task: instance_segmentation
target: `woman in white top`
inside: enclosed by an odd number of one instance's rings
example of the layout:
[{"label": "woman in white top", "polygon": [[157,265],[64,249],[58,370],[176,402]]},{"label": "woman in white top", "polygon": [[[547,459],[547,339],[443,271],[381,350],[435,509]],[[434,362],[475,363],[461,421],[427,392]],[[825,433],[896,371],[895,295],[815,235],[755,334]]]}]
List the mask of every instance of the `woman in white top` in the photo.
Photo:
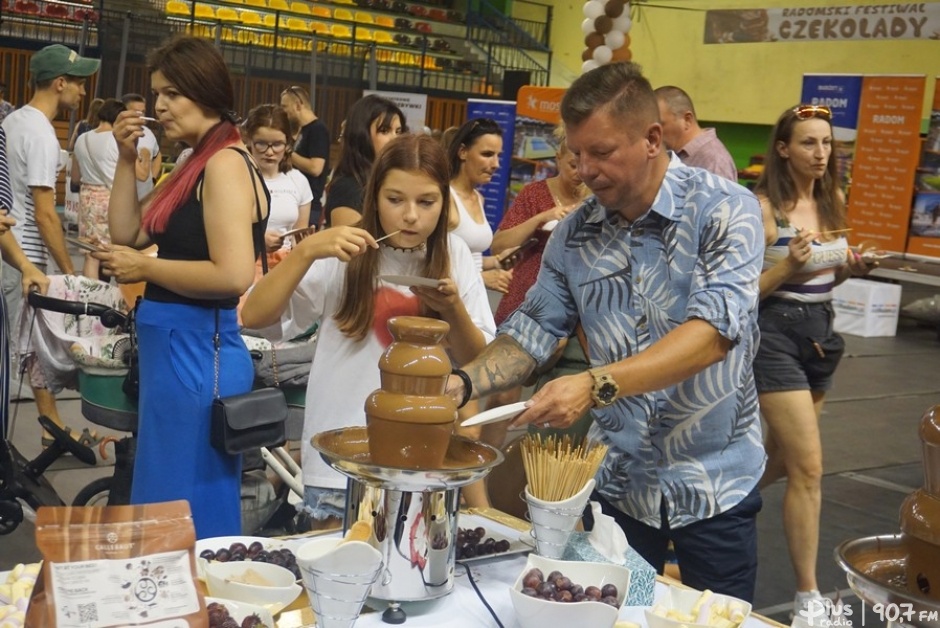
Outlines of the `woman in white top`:
[{"label": "woman in white top", "polygon": [[836,161],[833,157],[832,114],[827,106],[801,105],[783,112],[774,128],[763,172],[755,187],[763,212],[766,249],[760,283],[759,325],[762,338],[753,364],[761,411],[768,427],[765,444],[768,458],[760,488],[787,476],[783,507],[784,529],[796,578],[795,614],[823,602],[815,579],[821,506],[822,451],[819,424],[824,398],[844,349],[844,341],[833,329],[832,288],[851,276],[864,276],[872,268],[847,244],[844,196],[838,186]]},{"label": "woman in white top", "polygon": [[512,275],[510,271],[501,269],[498,256],[483,256],[483,252],[490,248],[493,237],[493,231],[485,216],[483,198],[477,188],[489,182],[498,169],[503,148],[502,131],[495,121],[483,118],[469,120],[460,127],[447,148],[452,174],[450,188],[452,201],[448,226],[452,233],[464,240],[470,248],[478,268],[482,273],[484,283],[488,289],[503,293],[507,292]]},{"label": "woman in white top", "polygon": [[[379,358],[392,340],[386,326],[389,318],[400,315],[420,315],[442,319],[451,326],[446,341],[455,360],[462,364],[472,359],[495,336],[495,326],[484,288],[465,243],[447,232],[448,166],[440,145],[428,136],[405,135],[391,141],[379,154],[366,187],[361,220],[357,226],[338,225],[312,234],[297,245],[280,265],[259,281],[249,294],[241,314],[247,328],[262,329],[265,336],[274,342],[293,337],[319,321],[318,348],[312,364],[307,391],[302,453],[306,504],[316,519],[338,524],[343,515],[346,479],[323,462],[309,441],[316,432],[365,423],[363,408],[367,396],[380,386]],[[383,277],[390,275],[411,275],[439,280],[436,287],[403,287]]]},{"label": "woman in white top", "polygon": [[[107,99],[98,110],[98,125],[93,130],[80,134],[75,142],[71,172],[72,184],[80,183],[80,200],[78,220],[79,237],[103,245],[111,244],[108,226],[108,207],[114,175],[118,159],[118,147],[112,132],[112,125],[120,112],[125,110],[123,103],[115,99]],[[86,253],[82,272],[87,277],[99,279],[99,262]]]},{"label": "woman in white top", "polygon": [[[279,105],[265,104],[252,109],[243,124],[245,141],[258,165],[271,196],[270,210],[265,239],[268,268],[273,268],[288,254],[295,238],[284,236],[285,232],[308,227],[312,198],[312,192],[306,177],[291,166],[291,125],[286,112]],[[302,238],[303,234],[299,233],[295,237]]]}]

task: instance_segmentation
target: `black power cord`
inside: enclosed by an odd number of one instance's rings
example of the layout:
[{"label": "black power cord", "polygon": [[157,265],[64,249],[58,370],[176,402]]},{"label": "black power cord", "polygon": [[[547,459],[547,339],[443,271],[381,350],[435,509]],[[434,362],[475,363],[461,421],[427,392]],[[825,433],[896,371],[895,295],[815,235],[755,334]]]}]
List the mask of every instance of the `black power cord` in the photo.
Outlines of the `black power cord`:
[{"label": "black power cord", "polygon": [[493,618],[499,628],[505,628],[496,614],[494,610],[487,601],[477,585],[469,567],[465,562],[455,561],[455,564],[463,567],[466,572],[467,576],[472,587],[481,601]]}]

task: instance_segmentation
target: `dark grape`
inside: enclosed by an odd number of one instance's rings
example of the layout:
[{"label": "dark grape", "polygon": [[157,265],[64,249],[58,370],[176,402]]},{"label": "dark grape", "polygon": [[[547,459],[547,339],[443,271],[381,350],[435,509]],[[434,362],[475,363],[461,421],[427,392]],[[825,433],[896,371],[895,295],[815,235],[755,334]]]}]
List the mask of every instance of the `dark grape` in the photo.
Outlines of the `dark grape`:
[{"label": "dark grape", "polygon": [[522,580],[523,587],[535,589],[542,581],[538,576],[533,574],[530,571]]},{"label": "dark grape", "polygon": [[603,586],[601,590],[601,597],[618,597],[619,592],[616,586],[608,583]]},{"label": "dark grape", "polygon": [[537,577],[540,582],[544,580],[544,576],[542,571],[538,568],[532,568],[527,572],[527,576],[533,575]]},{"label": "dark grape", "polygon": [[525,595],[531,597],[536,597],[539,595],[538,594],[535,588],[529,587],[524,587],[521,592]]},{"label": "dark grape", "polygon": [[584,595],[584,588],[579,584],[572,584],[569,590],[573,596]]},{"label": "dark grape", "polygon": [[565,576],[560,576],[555,579],[553,583],[558,590],[570,590],[573,584],[569,578]]},{"label": "dark grape", "polygon": [[537,591],[540,596],[548,598],[552,597],[555,591],[555,589],[553,585],[547,582],[543,582],[538,586]]},{"label": "dark grape", "polygon": [[600,602],[608,604],[614,607],[618,607],[619,603],[616,597],[606,596],[601,598]]},{"label": "dark grape", "polygon": [[582,592],[583,593],[575,594],[573,597],[573,601],[576,602],[589,601],[593,601],[592,599],[587,596]]},{"label": "dark grape", "polygon": [[264,550],[263,544],[259,541],[254,541],[248,548],[249,553],[257,554]]},{"label": "dark grape", "polygon": [[[510,550],[510,542],[505,539],[498,541],[489,536],[484,542],[483,539],[487,531],[481,527],[473,529],[458,528],[457,535],[457,559],[481,557]],[[466,549],[473,546],[472,554],[468,554]],[[434,544],[432,540],[432,548],[434,548]]]},{"label": "dark grape", "polygon": [[239,552],[243,554],[247,554],[248,550],[244,543],[239,542],[235,542],[230,545],[229,550],[233,554]]},{"label": "dark grape", "polygon": [[601,591],[598,587],[592,585],[585,588],[584,593],[586,596],[594,600],[600,600],[602,596]]},{"label": "dark grape", "polygon": [[201,552],[199,556],[204,559],[211,561],[215,559],[216,555],[214,551],[210,549],[206,549]]},{"label": "dark grape", "polygon": [[546,579],[547,582],[554,582],[555,580],[563,575],[560,571],[556,570],[551,572],[550,572]]},{"label": "dark grape", "polygon": [[229,550],[225,548],[221,548],[216,553],[215,560],[221,562],[226,562],[230,560],[231,554]]},{"label": "dark grape", "polygon": [[573,597],[569,590],[559,590],[556,595],[556,600],[560,602],[567,603],[573,601]]}]

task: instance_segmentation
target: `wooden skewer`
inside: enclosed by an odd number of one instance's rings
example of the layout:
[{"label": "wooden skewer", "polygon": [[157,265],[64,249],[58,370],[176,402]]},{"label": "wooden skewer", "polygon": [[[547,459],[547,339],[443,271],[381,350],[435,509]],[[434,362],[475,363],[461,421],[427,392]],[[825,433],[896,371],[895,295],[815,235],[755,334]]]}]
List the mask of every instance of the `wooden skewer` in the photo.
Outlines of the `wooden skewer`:
[{"label": "wooden skewer", "polygon": [[824,235],[830,235],[849,232],[853,230],[852,228],[845,228],[843,229],[832,230],[826,231],[822,231],[816,234],[819,236]]},{"label": "wooden skewer", "polygon": [[400,230],[387,234],[386,235],[375,240],[376,243],[380,242],[386,239],[399,234],[402,231]]}]

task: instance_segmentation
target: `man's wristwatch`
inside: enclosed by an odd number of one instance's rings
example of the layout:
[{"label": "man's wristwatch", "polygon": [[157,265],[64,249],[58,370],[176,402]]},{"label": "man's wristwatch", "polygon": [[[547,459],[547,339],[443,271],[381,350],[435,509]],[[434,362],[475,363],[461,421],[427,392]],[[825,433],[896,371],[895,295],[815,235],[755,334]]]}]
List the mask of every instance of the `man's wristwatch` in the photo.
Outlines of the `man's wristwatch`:
[{"label": "man's wristwatch", "polygon": [[619,391],[619,387],[611,375],[607,372],[601,369],[592,369],[588,371],[594,380],[594,384],[591,395],[596,407],[601,408],[609,406],[613,403],[616,398]]}]

